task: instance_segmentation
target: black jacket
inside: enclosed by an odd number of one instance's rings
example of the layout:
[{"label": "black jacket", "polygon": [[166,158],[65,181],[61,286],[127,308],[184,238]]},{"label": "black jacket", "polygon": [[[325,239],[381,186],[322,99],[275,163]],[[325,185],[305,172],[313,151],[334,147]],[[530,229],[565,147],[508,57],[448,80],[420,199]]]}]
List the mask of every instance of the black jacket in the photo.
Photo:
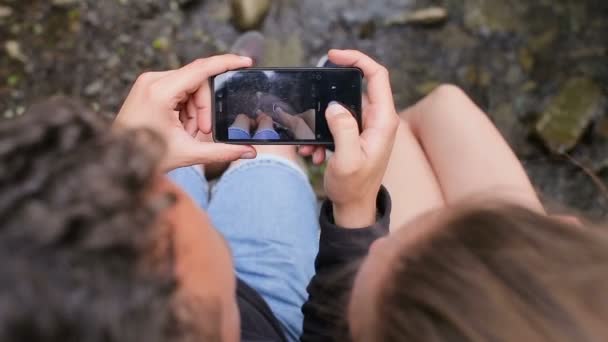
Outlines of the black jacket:
[{"label": "black jacket", "polygon": [[[331,202],[325,201],[321,209],[320,220],[321,232],[319,250],[315,263],[316,273],[307,288],[309,298],[302,308],[304,316],[303,334],[300,340],[304,342],[317,341],[346,341],[348,332],[345,318],[348,299],[359,260],[365,257],[372,242],[378,238],[388,233],[391,204],[390,196],[383,186],[377,197],[377,220],[373,226],[357,229],[348,229],[334,225]],[[238,279],[237,290],[237,299],[241,316],[241,340],[248,342],[277,341],[286,341],[279,322],[263,298],[253,289],[242,281]]]}]

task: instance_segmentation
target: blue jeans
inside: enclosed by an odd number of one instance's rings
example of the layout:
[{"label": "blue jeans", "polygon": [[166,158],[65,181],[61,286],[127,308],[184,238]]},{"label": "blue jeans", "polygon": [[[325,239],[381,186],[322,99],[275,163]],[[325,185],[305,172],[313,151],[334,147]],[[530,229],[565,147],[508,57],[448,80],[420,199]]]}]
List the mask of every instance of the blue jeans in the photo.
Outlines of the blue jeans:
[{"label": "blue jeans", "polygon": [[228,136],[229,140],[247,140],[251,139],[256,140],[276,140],[280,139],[280,135],[273,129],[268,129],[270,128],[259,130],[255,133],[253,137],[251,137],[250,133],[238,127],[228,127]]},{"label": "blue jeans", "polygon": [[257,291],[267,302],[280,322],[289,340],[296,341],[302,333],[303,315],[300,308],[308,298],[306,287],[314,274],[314,261],[318,251],[319,236],[318,213],[316,198],[307,177],[297,165],[285,159],[268,155],[260,155],[255,160],[245,161],[226,172],[210,192],[209,186],[201,172],[192,167],[178,169],[169,173],[169,177],[180,186],[209,214],[214,225],[228,241],[233,255],[237,276]]}]

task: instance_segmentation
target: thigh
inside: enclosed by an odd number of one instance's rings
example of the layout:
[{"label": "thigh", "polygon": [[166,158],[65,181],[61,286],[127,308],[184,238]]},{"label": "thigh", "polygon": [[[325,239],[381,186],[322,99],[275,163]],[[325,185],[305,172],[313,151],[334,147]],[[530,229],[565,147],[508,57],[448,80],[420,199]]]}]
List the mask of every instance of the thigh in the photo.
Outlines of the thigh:
[{"label": "thigh", "polygon": [[262,155],[255,160],[242,162],[228,170],[212,191],[209,213],[215,226],[226,238],[233,253],[237,275],[257,291],[266,300],[281,323],[290,340],[297,340],[302,330],[303,317],[301,307],[307,298],[306,287],[314,274],[314,263],[318,250],[319,231],[317,202],[311,186],[306,176],[296,164],[281,157]]},{"label": "thigh", "polygon": [[520,162],[496,128],[487,117],[461,90],[454,86],[441,86],[430,95],[414,106],[408,113],[406,120],[411,123],[438,180],[447,205],[475,196],[489,197],[512,201],[542,211],[542,206]]},{"label": "thigh", "polygon": [[391,231],[398,229],[417,216],[429,211],[443,206],[444,204],[440,187],[431,167],[423,151],[406,122],[402,120],[398,129],[395,142],[383,183],[390,193],[392,201],[391,223],[390,225]]},{"label": "thigh", "polygon": [[176,169],[168,173],[167,177],[179,186],[202,208],[206,210],[208,207],[209,188],[208,183],[201,169],[197,166],[191,166]]}]

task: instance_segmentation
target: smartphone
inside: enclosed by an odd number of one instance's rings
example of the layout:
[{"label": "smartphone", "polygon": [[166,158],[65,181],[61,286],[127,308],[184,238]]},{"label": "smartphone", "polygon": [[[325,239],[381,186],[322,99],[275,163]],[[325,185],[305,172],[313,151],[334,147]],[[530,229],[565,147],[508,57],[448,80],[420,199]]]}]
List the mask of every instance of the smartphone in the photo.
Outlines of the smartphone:
[{"label": "smartphone", "polygon": [[325,116],[325,110],[330,102],[335,101],[347,108],[356,119],[361,130],[362,72],[357,68],[248,68],[224,73],[216,76],[210,80],[213,97],[213,135],[216,142],[239,144],[286,144],[309,145],[333,145],[333,140]]}]

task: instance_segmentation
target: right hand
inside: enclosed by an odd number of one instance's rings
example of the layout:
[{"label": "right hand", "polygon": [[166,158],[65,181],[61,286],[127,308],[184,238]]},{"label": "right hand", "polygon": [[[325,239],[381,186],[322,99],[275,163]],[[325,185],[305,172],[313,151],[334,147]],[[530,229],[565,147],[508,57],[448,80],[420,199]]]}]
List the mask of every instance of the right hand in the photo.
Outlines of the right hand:
[{"label": "right hand", "polygon": [[369,57],[358,51],[348,50],[330,50],[329,59],[337,65],[359,67],[368,80],[369,104],[363,112],[363,130],[360,135],[357,121],[347,109],[336,103],[331,104],[326,111],[326,118],[335,143],[335,153],[329,161],[325,174],[325,191],[333,203],[334,219],[337,225],[349,228],[368,227],[376,222],[376,199],[388,164],[399,123],[399,119],[394,106],[388,71]]}]

